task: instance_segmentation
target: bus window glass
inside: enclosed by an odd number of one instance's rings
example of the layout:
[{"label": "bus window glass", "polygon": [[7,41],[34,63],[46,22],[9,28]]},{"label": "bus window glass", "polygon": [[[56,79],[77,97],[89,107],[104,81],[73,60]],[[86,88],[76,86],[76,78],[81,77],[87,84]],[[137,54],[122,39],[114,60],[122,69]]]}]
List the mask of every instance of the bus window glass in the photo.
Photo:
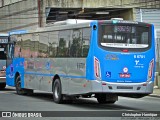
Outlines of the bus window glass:
[{"label": "bus window glass", "polygon": [[30,34],[24,34],[26,35],[22,35],[21,38],[21,45],[19,46],[21,46],[20,50],[21,54],[21,57],[29,58],[33,56],[32,55],[31,53],[33,49],[33,43],[31,42],[32,38],[32,35]]},{"label": "bus window glass", "polygon": [[6,57],[6,52],[7,44],[1,44],[0,47],[0,59],[6,59],[7,55]]},{"label": "bus window glass", "polygon": [[72,29],[72,34],[70,46],[70,57],[82,57],[82,53],[81,55],[82,51],[82,29],[74,29],[73,31]]},{"label": "bus window glass", "polygon": [[38,53],[39,55],[38,56],[43,58],[43,57],[47,58],[45,57],[49,57],[48,51],[49,43],[49,33],[45,32],[47,33],[39,33],[39,48],[37,49],[39,49]]},{"label": "bus window glass", "polygon": [[57,55],[57,57],[66,57],[70,56],[70,52],[71,40],[70,42],[71,36],[71,31],[70,30],[67,30],[63,31],[59,31],[59,35],[58,38],[59,36],[58,40]]},{"label": "bus window glass", "polygon": [[100,45],[105,47],[122,48],[145,48],[149,47],[149,27],[136,26],[122,25],[102,25],[102,39],[100,41]]},{"label": "bus window glass", "polygon": [[91,33],[90,28],[85,28],[83,29],[82,42],[82,54],[81,52],[82,57],[87,57],[89,49],[90,43],[90,31]]},{"label": "bus window glass", "polygon": [[11,59],[13,58],[14,54],[14,44],[8,44],[8,58]]},{"label": "bus window glass", "polygon": [[13,35],[10,37],[11,41],[17,41],[15,45],[14,54],[15,59],[17,57],[21,57],[21,48],[22,42],[21,35]]},{"label": "bus window glass", "polygon": [[49,32],[49,56],[52,57],[56,57],[58,44],[58,31],[53,31],[55,32]]},{"label": "bus window glass", "polygon": [[39,34],[37,33],[33,34],[32,35],[32,39],[31,43],[32,41],[32,46],[31,57],[37,58],[38,57],[39,43]]},{"label": "bus window glass", "polygon": [[141,36],[142,40],[142,44],[148,43],[148,39],[149,35],[148,37],[148,32],[143,32]]},{"label": "bus window glass", "polygon": [[0,59],[6,59],[7,58],[6,53],[8,40],[8,36],[0,36]]}]

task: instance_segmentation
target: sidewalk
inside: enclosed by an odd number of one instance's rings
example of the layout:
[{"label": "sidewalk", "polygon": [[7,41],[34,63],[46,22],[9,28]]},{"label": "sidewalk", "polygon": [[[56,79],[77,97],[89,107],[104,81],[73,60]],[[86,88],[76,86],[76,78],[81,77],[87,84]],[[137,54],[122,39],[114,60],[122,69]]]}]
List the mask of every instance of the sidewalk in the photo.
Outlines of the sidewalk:
[{"label": "sidewalk", "polygon": [[160,88],[154,88],[153,93],[148,96],[156,97],[160,97]]},{"label": "sidewalk", "polygon": [[154,85],[153,93],[148,96],[156,97],[160,97],[160,74],[157,72],[155,72],[155,76]]}]

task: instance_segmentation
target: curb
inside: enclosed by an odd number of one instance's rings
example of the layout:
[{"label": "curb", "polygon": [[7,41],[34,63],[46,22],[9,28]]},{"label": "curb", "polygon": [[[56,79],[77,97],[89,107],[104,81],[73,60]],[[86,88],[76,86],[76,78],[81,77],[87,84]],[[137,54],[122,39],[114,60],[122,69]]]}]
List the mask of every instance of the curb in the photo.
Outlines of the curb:
[{"label": "curb", "polygon": [[155,94],[151,94],[147,96],[154,97],[160,98],[160,95]]}]

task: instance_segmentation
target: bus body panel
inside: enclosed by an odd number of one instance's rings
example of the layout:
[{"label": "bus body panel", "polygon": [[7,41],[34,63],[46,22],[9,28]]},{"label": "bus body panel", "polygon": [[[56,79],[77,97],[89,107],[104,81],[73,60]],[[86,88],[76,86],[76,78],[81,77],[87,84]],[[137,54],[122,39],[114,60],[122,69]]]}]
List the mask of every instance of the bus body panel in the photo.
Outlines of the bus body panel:
[{"label": "bus body panel", "polygon": [[86,63],[86,58],[70,58],[69,57],[67,66],[68,68],[68,72],[67,77],[69,77],[69,88],[68,90],[69,94],[78,94],[87,93],[91,91],[91,86],[89,82],[91,81],[87,80],[86,79],[86,69],[87,71],[86,66],[87,66]]},{"label": "bus body panel", "polygon": [[151,81],[146,84],[146,82],[142,83],[126,83],[128,84],[124,83],[113,83],[104,81],[92,80],[91,83],[94,88],[93,90],[92,88],[92,93],[115,93],[119,94],[124,93],[128,94],[126,93],[142,94],[151,94],[153,91],[153,87],[154,83]]},{"label": "bus body panel", "polygon": [[[152,93],[153,91],[154,76],[155,68],[155,52],[154,29],[153,25],[151,26],[152,32],[152,43],[151,48],[146,51],[142,52],[129,52],[131,51],[123,52],[124,51],[119,52],[107,51],[100,48],[96,39],[98,38],[98,34],[93,32],[94,33],[92,37],[94,42],[92,47],[94,47],[94,52],[89,54],[92,54],[92,61],[89,61],[93,64],[90,64],[88,69],[94,69],[94,74],[90,74],[90,79],[94,79],[94,81],[92,81],[94,87],[95,85],[101,84],[99,88],[100,89],[94,89],[99,92],[101,91],[105,92],[122,93]],[[151,70],[151,74],[152,74],[150,78],[148,77],[149,75],[150,67],[152,67]],[[94,62],[98,64],[94,66]],[[99,66],[99,68],[96,67]],[[98,74],[100,75],[95,75]]]},{"label": "bus body panel", "polygon": [[[13,59],[13,64],[17,63],[16,64],[16,66],[11,66],[8,70],[7,68],[7,72],[10,72],[8,77],[6,78],[9,78],[7,84],[11,86],[15,86],[14,79],[15,73],[20,73],[21,75],[21,80],[23,84],[21,87],[23,88],[32,89],[36,89],[45,91],[52,92],[52,84],[53,78],[55,75],[59,75],[62,85],[62,92],[65,94],[74,94],[79,93],[77,94],[89,92],[91,89],[91,87],[86,80],[86,59],[84,58],[71,59],[59,58],[54,58],[36,59],[38,58],[30,59],[20,59],[16,58],[18,59]],[[19,64],[21,63],[24,62],[24,67],[23,67]],[[23,73],[18,71],[26,71]],[[23,78],[24,75],[24,80]],[[76,91],[75,89],[76,87]]]},{"label": "bus body panel", "polygon": [[[23,87],[30,89],[35,89],[47,91],[51,90],[52,89],[48,87],[50,86],[46,86],[47,81],[49,83],[51,76],[49,69],[49,66],[47,70],[46,66],[48,66],[45,64],[49,63],[50,59],[48,58],[41,58],[43,59],[35,58],[26,58],[24,62],[25,64],[25,74],[24,72],[25,76],[25,86]],[[43,86],[41,85],[44,84]]]},{"label": "bus body panel", "polygon": [[107,82],[125,83],[133,83],[146,82],[148,79],[148,74],[149,64],[146,63],[150,63],[153,59],[154,61],[154,55],[152,54],[152,50],[147,51],[143,53],[127,53],[129,54],[122,53],[104,52],[103,52],[100,50],[96,50],[100,54],[96,54],[95,52],[95,56],[98,60],[99,58],[101,74],[101,79],[106,81]]},{"label": "bus body panel", "polygon": [[17,72],[19,74],[22,82],[21,83],[21,87],[24,88],[24,58],[15,58],[11,61],[13,62],[6,68],[6,81],[7,85],[11,86],[15,86],[16,74]]}]

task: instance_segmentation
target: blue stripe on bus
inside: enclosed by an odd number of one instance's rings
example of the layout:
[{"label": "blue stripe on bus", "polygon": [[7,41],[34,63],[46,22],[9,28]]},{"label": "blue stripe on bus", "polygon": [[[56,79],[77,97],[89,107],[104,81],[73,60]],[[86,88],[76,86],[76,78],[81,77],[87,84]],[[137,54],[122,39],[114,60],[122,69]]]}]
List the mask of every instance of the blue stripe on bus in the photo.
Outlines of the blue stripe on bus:
[{"label": "blue stripe on bus", "polygon": [[65,75],[60,75],[60,77],[69,78],[86,78],[86,76],[77,76]]},{"label": "blue stripe on bus", "polygon": [[[25,74],[33,74],[39,76],[54,76],[56,74],[49,74],[39,73],[29,72],[25,72]],[[86,76],[77,76],[67,75],[59,74],[60,77],[69,78],[86,78]]]}]

